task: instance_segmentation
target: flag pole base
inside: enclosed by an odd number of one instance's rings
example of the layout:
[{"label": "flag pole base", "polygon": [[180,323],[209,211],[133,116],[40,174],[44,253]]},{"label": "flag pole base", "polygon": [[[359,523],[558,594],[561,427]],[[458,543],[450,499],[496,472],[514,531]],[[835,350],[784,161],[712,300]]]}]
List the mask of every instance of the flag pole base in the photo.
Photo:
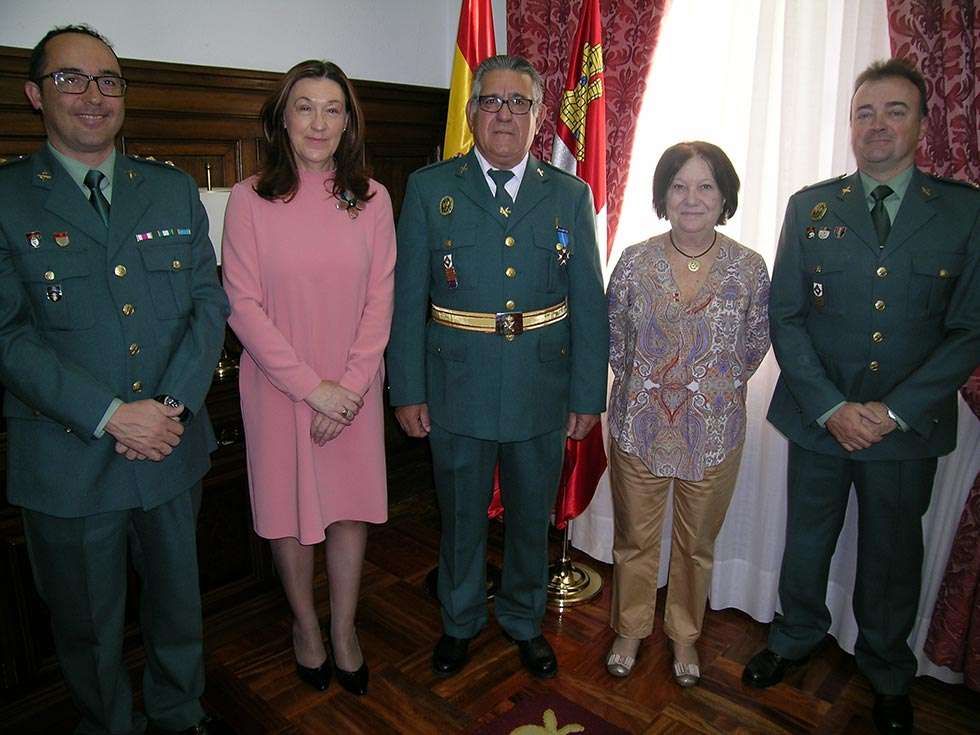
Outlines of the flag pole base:
[{"label": "flag pole base", "polygon": [[586,564],[573,562],[568,554],[569,540],[569,530],[567,524],[563,536],[561,556],[555,563],[549,566],[549,581],[547,589],[548,605],[560,610],[590,601],[600,593],[603,583],[601,576],[598,571]]}]

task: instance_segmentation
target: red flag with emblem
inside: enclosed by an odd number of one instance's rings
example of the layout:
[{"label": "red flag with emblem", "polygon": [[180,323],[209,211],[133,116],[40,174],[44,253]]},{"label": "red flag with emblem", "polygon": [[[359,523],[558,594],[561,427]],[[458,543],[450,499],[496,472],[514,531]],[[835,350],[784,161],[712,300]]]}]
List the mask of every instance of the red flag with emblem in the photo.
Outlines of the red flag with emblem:
[{"label": "red flag with emblem", "polygon": [[[606,229],[606,146],[605,105],[600,12],[598,0],[585,0],[576,37],[571,47],[568,73],[558,112],[559,117],[552,151],[552,164],[582,178],[591,188],[596,211],[597,237],[600,253],[608,260]],[[555,509],[555,526],[563,530],[567,522],[582,513],[590,503],[607,463],[600,421],[582,441],[567,440],[563,469]]]}]

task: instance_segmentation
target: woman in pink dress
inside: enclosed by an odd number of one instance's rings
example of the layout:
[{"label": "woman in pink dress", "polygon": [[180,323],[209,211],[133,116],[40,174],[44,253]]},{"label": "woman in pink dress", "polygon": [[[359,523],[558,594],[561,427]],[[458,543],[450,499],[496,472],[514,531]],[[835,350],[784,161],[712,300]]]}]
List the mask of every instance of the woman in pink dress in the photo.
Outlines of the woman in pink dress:
[{"label": "woman in pink dress", "polygon": [[[240,388],[255,531],[270,542],[274,561],[293,613],[292,638],[298,677],[318,690],[326,690],[332,670],[346,690],[364,695],[369,673],[353,627],[366,541],[366,523],[381,523],[388,519],[382,412],[383,356],[391,322],[395,241],[391,204],[386,188],[369,178],[364,167],[364,118],[347,76],[333,63],[311,60],[292,67],[262,110],[268,155],[261,173],[234,186],[227,208],[222,249],[224,283],[233,309],[229,321],[244,347],[240,370]],[[314,546],[325,540],[329,584],[331,660],[324,646],[313,594]]]}]

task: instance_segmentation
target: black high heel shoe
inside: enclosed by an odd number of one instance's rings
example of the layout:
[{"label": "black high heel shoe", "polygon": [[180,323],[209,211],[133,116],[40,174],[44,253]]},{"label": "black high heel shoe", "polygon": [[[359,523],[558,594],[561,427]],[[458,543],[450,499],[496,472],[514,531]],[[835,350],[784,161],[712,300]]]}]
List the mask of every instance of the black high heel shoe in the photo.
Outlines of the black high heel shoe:
[{"label": "black high heel shoe", "polygon": [[329,656],[319,667],[313,668],[303,666],[297,662],[296,665],[296,672],[299,679],[314,689],[321,692],[326,691],[329,685],[332,669],[332,665]]},{"label": "black high heel shoe", "polygon": [[332,641],[328,634],[328,639],[330,647],[330,658],[333,662],[333,668],[337,681],[344,689],[353,694],[360,696],[364,696],[367,692],[369,676],[369,670],[362,653],[362,665],[355,671],[347,671],[340,668],[336,662],[336,658],[333,653]]}]

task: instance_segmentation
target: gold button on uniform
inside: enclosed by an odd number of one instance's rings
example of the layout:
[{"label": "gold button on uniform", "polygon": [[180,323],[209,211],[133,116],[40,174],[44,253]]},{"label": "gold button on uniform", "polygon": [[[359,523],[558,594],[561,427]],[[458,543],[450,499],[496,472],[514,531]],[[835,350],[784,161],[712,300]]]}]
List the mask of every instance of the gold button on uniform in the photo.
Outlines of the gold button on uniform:
[{"label": "gold button on uniform", "polygon": [[131,316],[135,312],[135,308],[131,303],[127,303],[122,306],[121,311],[124,316]]},{"label": "gold button on uniform", "polygon": [[878,343],[882,342],[884,338],[883,334],[879,331],[875,331],[872,335],[873,342]]},{"label": "gold button on uniform", "polygon": [[938,273],[939,277],[942,278],[946,278],[950,275],[946,269],[940,269]]},{"label": "gold button on uniform", "polygon": [[513,341],[515,337],[515,335],[511,334],[506,334],[508,335],[504,335],[504,339],[509,342]]},{"label": "gold button on uniform", "polygon": [[869,368],[872,372],[876,372],[878,371],[880,366],[878,361],[871,361],[869,364]]},{"label": "gold button on uniform", "polygon": [[514,267],[508,266],[505,270],[505,275],[509,278],[513,278],[516,276],[517,272]]},{"label": "gold button on uniform", "polygon": [[514,246],[516,241],[515,240],[512,236],[507,236],[504,241],[505,246],[508,247],[512,247]]},{"label": "gold button on uniform", "polygon": [[822,266],[820,265],[816,265],[814,271],[817,273],[822,273]]},{"label": "gold button on uniform", "polygon": [[125,276],[127,272],[127,270],[125,266],[121,264],[114,266],[114,272],[115,276],[121,278]]},{"label": "gold button on uniform", "polygon": [[874,306],[875,310],[879,311],[879,312],[884,310],[885,308],[885,303],[884,301],[879,299],[874,302]]},{"label": "gold button on uniform", "polygon": [[141,347],[139,343],[134,342],[129,345],[128,351],[130,356],[136,356],[141,351]]},{"label": "gold button on uniform", "polygon": [[452,248],[453,244],[453,240],[449,239],[445,239],[444,244],[445,248],[449,249]]},{"label": "gold button on uniform", "polygon": [[885,278],[888,274],[888,270],[885,266],[880,266],[876,270],[876,275],[880,278]]},{"label": "gold button on uniform", "polygon": [[53,281],[55,278],[55,273],[52,271],[47,271],[43,274],[43,278],[47,281]]},{"label": "gold button on uniform", "polygon": [[138,393],[142,391],[143,386],[141,382],[137,380],[133,382],[131,387],[134,392]]},{"label": "gold button on uniform", "polygon": [[516,303],[512,300],[507,300],[505,303],[505,308],[510,311],[510,310],[514,310],[516,306]]},{"label": "gold button on uniform", "polygon": [[174,259],[171,264],[172,269],[176,271],[176,270],[180,270],[182,268],[182,264],[180,260],[176,259]]}]

